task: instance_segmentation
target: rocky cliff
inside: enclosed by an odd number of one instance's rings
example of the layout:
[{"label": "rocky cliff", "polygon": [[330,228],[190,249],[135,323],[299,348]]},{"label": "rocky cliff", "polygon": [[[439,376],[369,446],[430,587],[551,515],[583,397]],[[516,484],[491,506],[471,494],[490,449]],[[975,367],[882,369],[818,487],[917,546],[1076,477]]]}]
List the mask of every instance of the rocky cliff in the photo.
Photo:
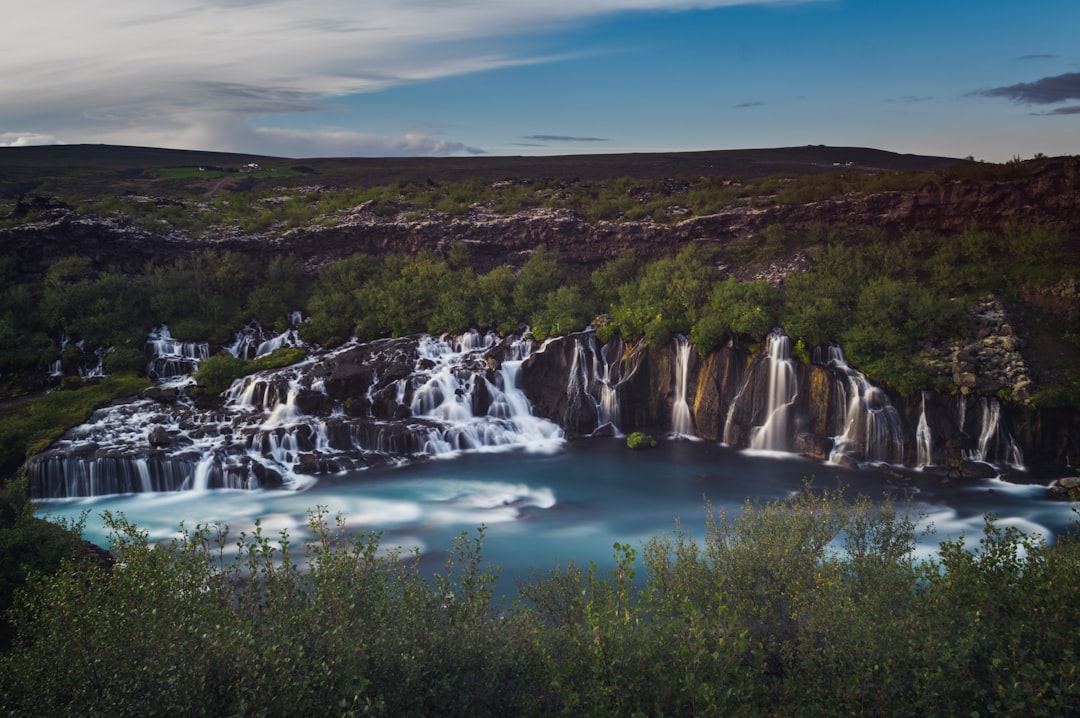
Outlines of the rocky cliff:
[{"label": "rocky cliff", "polygon": [[[501,264],[518,264],[539,244],[558,250],[565,261],[593,268],[629,249],[645,260],[668,256],[690,243],[724,243],[753,236],[772,225],[782,225],[792,233],[823,224],[850,229],[873,228],[894,232],[921,230],[947,234],[975,227],[1000,231],[1017,224],[1039,224],[1080,235],[1080,157],[1049,160],[1013,179],[977,180],[952,178],[929,182],[915,190],[857,193],[807,204],[739,205],[711,215],[664,224],[653,222],[588,222],[570,209],[534,209],[507,216],[497,216],[478,206],[462,219],[407,220],[404,215],[387,219],[363,204],[337,217],[337,224],[251,234],[221,229],[195,236],[178,231],[155,233],[118,220],[78,215],[71,209],[52,203],[39,221],[0,231],[0,245],[30,271],[43,271],[54,258],[72,253],[92,258],[99,267],[115,266],[134,269],[148,260],[166,260],[186,251],[215,248],[265,256],[269,253],[293,253],[313,268],[358,252],[379,254],[427,249],[442,252],[457,240],[468,244],[480,272]],[[671,194],[672,213],[678,215],[678,193]]]},{"label": "rocky cliff", "polygon": [[[692,435],[738,447],[794,452],[843,464],[878,463],[915,466],[956,478],[1030,465],[1068,467],[1080,452],[1080,414],[1074,411],[1040,410],[973,393],[940,394],[928,391],[914,397],[900,397],[870,383],[847,364],[837,349],[808,363],[771,355],[763,349],[752,355],[746,348],[727,346],[702,358],[692,351],[687,359],[686,401],[692,413]],[[619,339],[605,346],[591,333],[555,339],[525,361],[521,371],[522,387],[538,414],[563,426],[571,436],[609,433],[613,424],[620,430],[672,431],[676,403],[676,347],[624,346]],[[774,397],[778,361],[789,374],[788,394]],[[780,429],[769,439],[764,438],[771,425]]]}]

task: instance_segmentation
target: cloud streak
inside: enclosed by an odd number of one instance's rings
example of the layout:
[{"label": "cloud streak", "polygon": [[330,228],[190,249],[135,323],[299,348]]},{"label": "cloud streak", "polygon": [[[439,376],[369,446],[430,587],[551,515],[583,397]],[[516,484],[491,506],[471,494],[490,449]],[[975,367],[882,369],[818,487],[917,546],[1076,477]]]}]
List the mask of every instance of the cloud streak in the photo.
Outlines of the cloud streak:
[{"label": "cloud streak", "polygon": [[26,132],[0,132],[0,147],[14,147],[61,144],[57,138],[50,135],[44,135],[36,133]]},{"label": "cloud streak", "polygon": [[585,136],[573,136],[544,134],[527,135],[522,139],[533,140],[539,142],[584,142],[588,143],[597,142],[609,142],[611,138],[605,138]]},{"label": "cloud streak", "polygon": [[357,147],[374,154],[448,154],[477,151],[454,141],[426,135],[383,136],[365,132],[363,127],[330,127],[304,134],[282,129],[252,129],[253,121],[273,125],[272,116],[321,110],[332,99],[446,77],[560,59],[513,50],[515,37],[558,29],[627,11],[674,11],[740,5],[790,4],[791,0],[520,0],[511,4],[489,0],[365,0],[173,0],[164,11],[145,0],[102,0],[88,13],[84,0],[52,0],[48,3],[28,3],[5,15],[0,31],[6,66],[0,78],[0,133],[26,129],[76,142],[136,141],[169,147],[190,146],[189,141],[246,143],[241,145],[200,145],[204,149],[307,155]]},{"label": "cloud streak", "polygon": [[992,97],[1002,97],[1024,104],[1051,104],[1064,101],[1080,99],[1080,73],[1066,73],[1061,75],[1046,77],[1030,83],[1023,83],[986,90],[980,94]]},{"label": "cloud streak", "polygon": [[1045,112],[1032,113],[1032,114],[1042,116],[1051,116],[1074,115],[1080,114],[1080,106],[1074,106],[1067,106],[1058,108]]}]

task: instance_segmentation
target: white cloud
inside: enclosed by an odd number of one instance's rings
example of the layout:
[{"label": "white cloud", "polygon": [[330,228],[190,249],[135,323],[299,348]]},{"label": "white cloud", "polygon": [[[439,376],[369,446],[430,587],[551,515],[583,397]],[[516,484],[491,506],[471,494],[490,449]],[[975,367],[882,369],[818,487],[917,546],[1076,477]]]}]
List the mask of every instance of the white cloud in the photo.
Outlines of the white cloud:
[{"label": "white cloud", "polygon": [[[103,0],[88,7],[84,0],[51,0],[47,3],[25,3],[5,14],[0,25],[0,46],[4,47],[4,72],[0,74],[0,126],[30,126],[80,142],[113,141],[179,147],[199,137],[219,143],[246,129],[245,141],[267,147],[382,147],[415,154],[469,151],[456,143],[425,136],[373,137],[360,130],[327,129],[306,135],[292,131],[250,129],[251,119],[317,109],[319,101],[425,80],[553,59],[519,54],[507,49],[509,38],[565,26],[588,18],[632,10],[669,11],[748,4],[782,4],[792,0],[443,0],[155,0]],[[216,144],[198,148],[251,151],[245,147]]]},{"label": "white cloud", "polygon": [[47,145],[62,144],[55,136],[48,135],[30,132],[0,132],[0,147],[15,147],[39,145]]}]

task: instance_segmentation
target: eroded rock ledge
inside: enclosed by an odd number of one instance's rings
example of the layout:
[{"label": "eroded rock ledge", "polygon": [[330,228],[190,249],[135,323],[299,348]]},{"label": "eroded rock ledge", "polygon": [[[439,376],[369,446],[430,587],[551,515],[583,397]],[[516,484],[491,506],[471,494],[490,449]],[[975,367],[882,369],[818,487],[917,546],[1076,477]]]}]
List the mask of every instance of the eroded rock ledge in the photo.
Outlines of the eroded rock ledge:
[{"label": "eroded rock ledge", "polygon": [[[38,222],[0,231],[0,245],[18,256],[21,266],[42,272],[58,257],[73,254],[89,257],[101,268],[112,266],[136,272],[149,260],[166,261],[186,251],[215,248],[265,255],[269,252],[292,253],[313,269],[358,252],[381,254],[390,252],[443,251],[456,241],[468,243],[480,272],[501,264],[519,264],[536,245],[557,249],[564,261],[593,268],[630,249],[645,261],[668,256],[690,243],[724,243],[754,235],[772,225],[783,225],[788,231],[799,232],[820,224],[845,226],[852,231],[871,228],[897,233],[916,229],[953,235],[973,226],[990,230],[1004,230],[1011,226],[1037,224],[1075,234],[1080,232],[1080,156],[1050,161],[1030,175],[1016,180],[984,181],[952,179],[928,183],[915,190],[850,195],[808,204],[764,207],[734,206],[716,214],[661,225],[655,221],[590,223],[570,209],[535,209],[500,217],[477,205],[464,219],[384,219],[363,205],[339,213],[335,227],[311,226],[288,231],[253,234],[221,229],[195,236],[176,231],[150,232],[119,220],[79,215],[69,208],[54,205]],[[672,216],[678,216],[678,196],[672,196]]]}]

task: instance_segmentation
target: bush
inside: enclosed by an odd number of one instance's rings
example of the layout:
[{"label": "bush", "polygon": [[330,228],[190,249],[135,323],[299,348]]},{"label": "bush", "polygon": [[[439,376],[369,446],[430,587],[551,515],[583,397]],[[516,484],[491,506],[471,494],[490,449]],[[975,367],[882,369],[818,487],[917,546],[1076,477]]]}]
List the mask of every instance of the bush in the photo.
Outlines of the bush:
[{"label": "bush", "polygon": [[353,534],[318,508],[308,517],[313,540],[304,547],[303,567],[286,531],[274,540],[259,528],[234,538],[214,527],[183,528],[169,543],[156,545],[121,516],[106,515],[115,567],[61,561],[59,570],[43,567],[16,596],[11,618],[17,632],[12,649],[0,658],[0,710],[7,715],[317,714],[454,715],[968,715],[985,711],[1015,715],[1067,715],[1080,707],[1079,628],[1068,619],[1080,599],[1080,540],[1064,535],[1053,545],[989,519],[978,547],[958,539],[944,542],[935,557],[915,558],[916,520],[887,501],[879,505],[808,487],[793,497],[770,503],[748,503],[738,513],[711,512],[701,543],[680,527],[637,548],[616,542],[611,573],[572,564],[519,580],[520,602],[508,607],[492,595],[497,571],[482,561],[483,529],[456,537],[443,568],[422,572],[416,556],[382,550],[378,534]]},{"label": "bush", "polygon": [[636,450],[656,447],[657,443],[651,435],[641,432],[632,432],[627,438],[627,446],[631,449]]},{"label": "bush", "polygon": [[253,360],[242,359],[225,352],[209,357],[201,362],[192,378],[204,393],[218,394],[228,389],[235,380],[258,371],[284,367],[301,361],[306,355],[306,350],[299,348],[285,347]]}]

